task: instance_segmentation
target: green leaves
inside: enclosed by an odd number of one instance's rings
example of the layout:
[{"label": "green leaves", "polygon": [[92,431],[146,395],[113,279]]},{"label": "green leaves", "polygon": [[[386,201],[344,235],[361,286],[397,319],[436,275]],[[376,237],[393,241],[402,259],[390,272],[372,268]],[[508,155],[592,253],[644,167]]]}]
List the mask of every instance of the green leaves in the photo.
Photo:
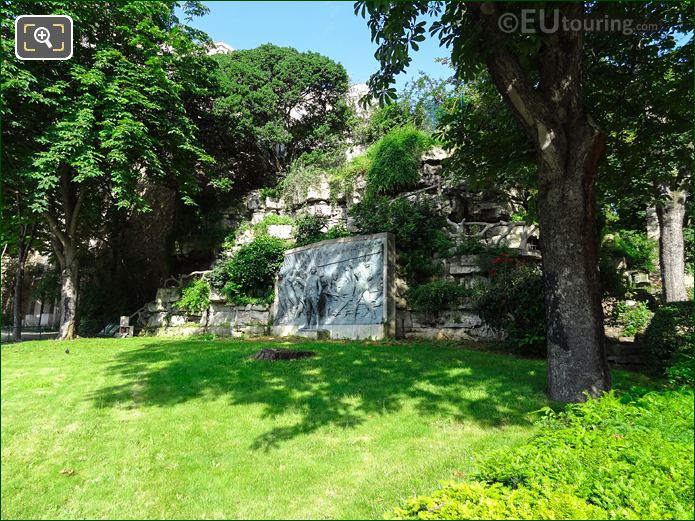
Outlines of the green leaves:
[{"label": "green leaves", "polygon": [[[84,185],[94,199],[106,199],[114,195],[118,205],[130,206],[137,202],[137,185],[145,178],[181,178],[183,192],[192,190],[194,185],[186,181],[199,164],[211,160],[197,141],[195,127],[189,118],[187,102],[205,94],[211,85],[203,49],[195,38],[202,38],[201,34],[189,33],[175,19],[173,2],[146,3],[136,2],[79,6],[62,2],[52,2],[44,6],[47,12],[58,11],[72,15],[75,20],[75,41],[79,43],[71,60],[49,67],[16,61],[5,49],[9,70],[2,69],[3,93],[20,134],[31,143],[22,146],[31,149],[13,166],[14,172],[32,183],[32,207],[37,213],[46,211],[50,202],[56,200],[57,174],[58,168],[69,168],[69,181],[74,187]],[[10,15],[31,10],[20,2],[11,8]],[[6,146],[11,149],[3,154],[15,154],[13,147],[21,145],[17,140],[9,139]],[[40,125],[31,125],[37,114],[36,104],[41,104]]]},{"label": "green leaves", "polygon": [[345,136],[350,114],[345,98],[348,87],[347,73],[341,65],[314,52],[299,52],[294,49],[267,44],[254,49],[236,51],[232,54],[215,56],[219,66],[219,80],[223,93],[215,102],[214,111],[221,119],[232,142],[236,143],[234,154],[251,154],[265,161],[264,169],[271,171],[283,169],[302,154],[311,150],[329,148]]}]

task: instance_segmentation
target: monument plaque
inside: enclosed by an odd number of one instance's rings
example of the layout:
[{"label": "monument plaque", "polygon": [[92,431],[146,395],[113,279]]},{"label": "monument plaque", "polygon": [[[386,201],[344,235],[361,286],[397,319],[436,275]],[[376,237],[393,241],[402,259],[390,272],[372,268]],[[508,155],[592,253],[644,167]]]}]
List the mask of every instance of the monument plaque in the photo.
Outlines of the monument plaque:
[{"label": "monument plaque", "polygon": [[393,237],[386,233],[357,236],[324,241],[287,251],[276,281],[275,301],[273,309],[273,334],[279,336],[299,335],[318,336],[320,332],[326,332],[332,338],[366,339],[380,339],[395,335],[394,260],[395,251]]}]

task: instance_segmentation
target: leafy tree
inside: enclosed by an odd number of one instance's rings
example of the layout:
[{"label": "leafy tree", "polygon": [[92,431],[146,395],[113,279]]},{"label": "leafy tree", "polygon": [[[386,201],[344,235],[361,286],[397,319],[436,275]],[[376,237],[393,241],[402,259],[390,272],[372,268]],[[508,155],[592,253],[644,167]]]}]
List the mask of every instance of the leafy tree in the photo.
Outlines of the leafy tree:
[{"label": "leafy tree", "polygon": [[[2,29],[4,42],[13,41],[13,20],[16,15],[30,13],[70,14],[74,21],[74,52],[71,60],[51,63],[17,61],[10,46],[3,47],[5,65],[2,70],[3,120],[14,122],[9,129],[3,128],[3,164],[13,177],[23,178],[31,187],[30,208],[48,227],[53,248],[61,269],[61,313],[60,339],[74,337],[79,271],[78,257],[109,209],[147,209],[141,196],[143,184],[149,182],[176,184],[185,200],[189,201],[196,188],[195,174],[210,158],[198,144],[190,107],[203,106],[210,93],[213,62],[205,53],[206,36],[180,22],[175,13],[178,3],[173,1],[147,2],[128,1],[104,4],[63,2],[19,2],[7,3],[2,9]],[[24,156],[13,147],[22,145],[11,137],[22,133],[37,146]],[[201,15],[206,10],[199,2],[185,2],[182,7],[187,16]]]},{"label": "leafy tree", "polygon": [[693,43],[691,14],[682,4],[666,2],[599,4],[593,7],[596,14],[655,20],[680,29],[645,32],[621,38],[602,33],[587,34],[588,58],[585,65],[588,82],[587,95],[588,104],[595,108],[596,119],[607,132],[607,159],[601,166],[600,188],[606,204],[616,209],[623,219],[632,214],[640,217],[639,225],[643,228],[646,207],[656,207],[660,230],[660,259],[663,294],[665,302],[686,300],[683,228],[687,217],[692,178]]},{"label": "leafy tree", "polygon": [[[539,220],[541,225],[548,356],[548,392],[551,399],[562,401],[582,401],[588,393],[597,395],[610,388],[610,375],[606,361],[598,268],[598,247],[595,206],[595,188],[598,162],[603,150],[604,135],[585,109],[582,78],[584,53],[582,32],[561,30],[556,32],[528,34],[503,32],[500,28],[500,15],[509,12],[521,16],[519,4],[507,3],[415,2],[411,4],[365,0],[355,3],[355,12],[367,16],[373,39],[379,46],[375,54],[382,68],[368,82],[372,92],[383,102],[394,98],[393,78],[411,63],[409,52],[425,39],[427,21],[420,19],[426,15],[435,19],[429,31],[451,50],[451,60],[458,76],[473,80],[484,66],[497,89],[532,143],[536,153]],[[576,3],[562,8],[562,14],[571,18],[584,17],[585,3]],[[551,17],[552,8],[544,11]]]},{"label": "leafy tree", "polygon": [[223,94],[216,100],[214,109],[226,127],[226,138],[238,153],[230,159],[230,168],[243,168],[243,161],[250,159],[268,172],[284,171],[290,163],[305,153],[317,149],[327,149],[334,145],[347,133],[350,111],[345,97],[348,89],[348,76],[343,66],[317,53],[301,52],[291,48],[265,44],[255,49],[238,51],[215,56],[219,66],[219,78]]},{"label": "leafy tree", "polygon": [[538,173],[533,142],[525,135],[487,73],[483,71],[470,81],[457,86],[454,95],[447,98],[442,105],[437,136],[451,153],[447,160],[444,175],[454,180],[465,183],[468,188],[475,190],[489,190],[490,186],[502,191],[512,204],[523,209],[528,219],[535,220],[537,216],[536,202]]}]

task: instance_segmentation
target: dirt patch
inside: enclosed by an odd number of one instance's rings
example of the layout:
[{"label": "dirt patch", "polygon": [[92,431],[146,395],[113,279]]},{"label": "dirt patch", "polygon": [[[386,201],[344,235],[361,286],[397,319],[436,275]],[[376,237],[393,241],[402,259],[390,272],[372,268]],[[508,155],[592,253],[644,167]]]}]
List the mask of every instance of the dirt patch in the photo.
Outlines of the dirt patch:
[{"label": "dirt patch", "polygon": [[312,351],[305,351],[285,349],[262,349],[249,357],[256,360],[290,360],[314,357],[316,353]]}]

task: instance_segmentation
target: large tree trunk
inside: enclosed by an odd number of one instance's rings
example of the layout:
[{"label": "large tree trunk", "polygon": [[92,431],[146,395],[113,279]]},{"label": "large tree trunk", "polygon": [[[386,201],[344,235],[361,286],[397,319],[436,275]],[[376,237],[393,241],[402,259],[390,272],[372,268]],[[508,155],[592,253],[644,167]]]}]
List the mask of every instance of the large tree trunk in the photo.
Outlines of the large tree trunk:
[{"label": "large tree trunk", "polygon": [[77,189],[70,176],[70,168],[64,165],[61,170],[60,192],[62,196],[62,218],[58,219],[58,211],[55,207],[46,211],[44,215],[49,227],[53,249],[59,262],[61,271],[60,325],[58,339],[65,340],[75,338],[75,321],[77,305],[78,271],[78,260],[77,256],[79,241],[77,235],[77,231],[81,206],[85,192],[85,188],[80,189],[78,193],[75,193]]},{"label": "large tree trunk", "polygon": [[683,225],[685,217],[685,202],[686,196],[685,192],[675,191],[669,191],[669,198],[664,204],[657,207],[657,214],[660,232],[659,245],[659,255],[663,297],[665,302],[683,301],[687,300],[687,295],[684,275],[685,269],[684,252]]},{"label": "large tree trunk", "polygon": [[[582,79],[583,42],[581,32],[565,31],[544,35],[532,71],[512,51],[511,36],[500,31],[500,17],[504,10],[491,3],[483,3],[473,13],[481,29],[481,52],[495,85],[536,147],[539,164],[539,213],[543,264],[548,356],[548,395],[553,400],[568,402],[584,401],[586,394],[597,396],[611,387],[606,358],[598,267],[594,188],[598,161],[602,154],[603,136],[588,116],[583,106]],[[582,18],[584,7],[581,2],[565,8],[569,18]]]},{"label": "large tree trunk", "polygon": [[26,261],[33,237],[34,225],[23,224],[20,229],[18,244],[18,260],[15,277],[13,312],[13,339],[20,342],[22,338],[22,318],[23,286]]},{"label": "large tree trunk", "polygon": [[61,320],[58,338],[64,340],[75,339],[75,323],[77,299],[77,287],[78,275],[77,264],[75,261],[72,266],[64,267],[61,272],[61,302],[60,306],[61,314]]},{"label": "large tree trunk", "polygon": [[554,155],[552,151],[543,151],[540,175],[539,207],[547,334],[548,366],[548,394],[551,399],[566,402],[583,401],[586,393],[596,397],[611,387],[610,372],[606,361],[603,319],[598,268],[598,240],[596,224],[594,187],[598,160],[602,152],[603,140],[601,133],[588,121],[581,121],[567,135],[567,148],[564,154]]},{"label": "large tree trunk", "polygon": [[21,341],[22,337],[22,309],[23,291],[24,267],[22,262],[20,261],[17,266],[15,277],[13,309],[13,337],[14,341]]}]

